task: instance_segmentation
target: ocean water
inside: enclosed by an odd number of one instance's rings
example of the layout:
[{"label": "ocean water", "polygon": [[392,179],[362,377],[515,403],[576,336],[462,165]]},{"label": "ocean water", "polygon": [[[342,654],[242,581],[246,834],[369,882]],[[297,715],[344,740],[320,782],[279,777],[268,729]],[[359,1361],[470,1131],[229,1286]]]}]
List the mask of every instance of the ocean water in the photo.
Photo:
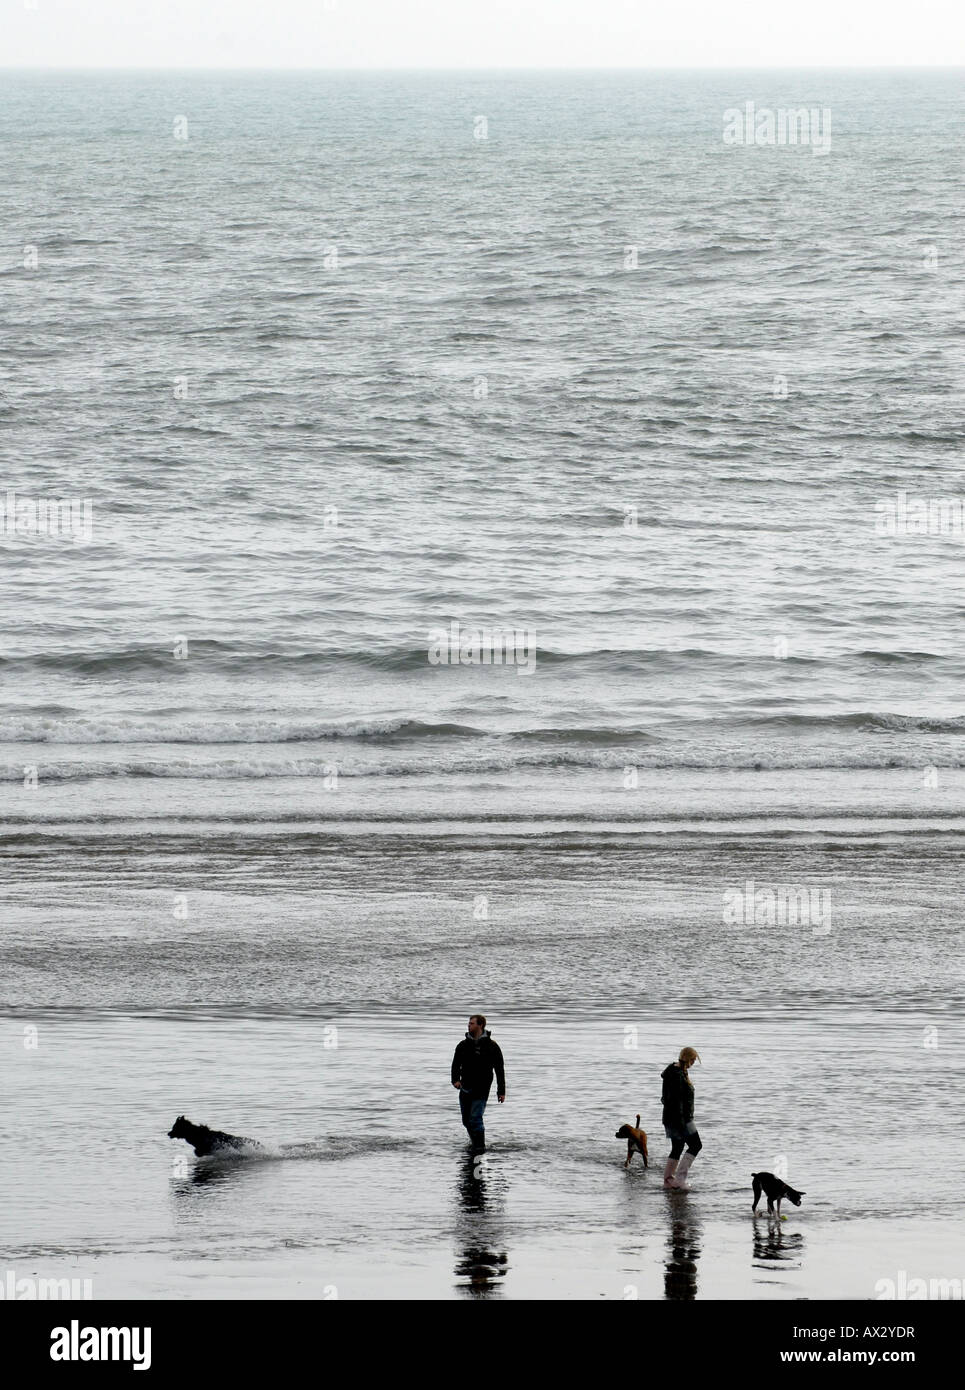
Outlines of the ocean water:
[{"label": "ocean water", "polygon": [[[3,73],[0,119],[8,155],[0,227],[0,497],[90,499],[89,539],[0,530],[0,859],[4,1147],[13,1197],[0,1212],[0,1244],[17,1274],[83,1272],[98,1296],[189,1297],[873,1297],[879,1279],[961,1277],[961,1225],[940,1198],[965,1178],[961,1093],[964,996],[960,893],[965,812],[961,526],[887,535],[878,523],[899,497],[961,502],[962,77],[951,71],[504,74]],[[489,1109],[490,1155],[467,1161],[447,1063],[470,1010],[484,1009],[507,1054],[509,1100]],[[663,1193],[658,1073],[685,1043],[698,1047],[697,1117],[704,1143],[689,1195]],[[831,111],[831,148],[725,144],[723,112],[746,103]],[[179,1112],[268,1146],[248,1162],[198,1165],[165,1135]],[[433,663],[431,645],[452,627],[519,633],[519,664]],[[750,1216],[750,1171],[783,1167],[808,1196],[778,1232]],[[641,1112],[655,1166],[624,1171],[615,1128]]]}]

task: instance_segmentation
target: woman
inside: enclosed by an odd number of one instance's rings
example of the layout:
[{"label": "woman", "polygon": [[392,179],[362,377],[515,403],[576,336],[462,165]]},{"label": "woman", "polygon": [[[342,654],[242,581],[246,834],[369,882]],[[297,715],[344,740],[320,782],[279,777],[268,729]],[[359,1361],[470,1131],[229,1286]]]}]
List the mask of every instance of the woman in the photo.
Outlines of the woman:
[{"label": "woman", "polygon": [[[683,1047],[677,1062],[670,1064],[662,1073],[663,1122],[666,1135],[671,1141],[671,1152],[665,1165],[664,1182],[665,1187],[688,1190],[687,1173],[702,1144],[693,1119],[694,1105],[694,1089],[688,1073],[694,1061],[701,1061],[697,1052],[693,1047]],[[680,1157],[685,1145],[688,1151]]]}]

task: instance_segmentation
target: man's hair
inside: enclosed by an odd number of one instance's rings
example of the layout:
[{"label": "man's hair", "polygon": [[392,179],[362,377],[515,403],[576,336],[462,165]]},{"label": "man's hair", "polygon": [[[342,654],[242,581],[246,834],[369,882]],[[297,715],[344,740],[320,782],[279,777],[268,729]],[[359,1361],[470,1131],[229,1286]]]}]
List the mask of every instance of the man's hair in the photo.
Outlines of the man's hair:
[{"label": "man's hair", "polygon": [[486,1026],[486,1018],[484,1015],[476,1013],[470,1017],[470,1022],[476,1021],[479,1025],[483,1030]]}]

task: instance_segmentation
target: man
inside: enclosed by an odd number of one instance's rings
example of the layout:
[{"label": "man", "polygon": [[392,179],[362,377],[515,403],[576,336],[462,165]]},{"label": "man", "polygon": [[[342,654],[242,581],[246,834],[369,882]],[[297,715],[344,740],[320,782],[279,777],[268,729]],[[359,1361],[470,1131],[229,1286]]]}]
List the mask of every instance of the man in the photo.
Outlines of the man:
[{"label": "man", "polygon": [[475,1013],[469,1018],[467,1036],[456,1046],[451,1067],[451,1084],[458,1090],[462,1121],[470,1136],[473,1152],[483,1152],[485,1148],[485,1134],[483,1116],[495,1072],[498,1103],[504,1103],[506,1091],[503,1058],[499,1045],[492,1040],[490,1032],[486,1028],[486,1017]]}]

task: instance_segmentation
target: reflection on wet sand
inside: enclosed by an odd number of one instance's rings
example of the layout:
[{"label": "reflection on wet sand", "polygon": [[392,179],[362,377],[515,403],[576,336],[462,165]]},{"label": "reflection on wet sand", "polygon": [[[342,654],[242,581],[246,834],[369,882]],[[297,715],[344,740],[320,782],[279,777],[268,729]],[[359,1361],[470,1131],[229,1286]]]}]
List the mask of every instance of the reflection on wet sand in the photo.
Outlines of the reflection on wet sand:
[{"label": "reflection on wet sand", "polygon": [[786,1231],[776,1218],[764,1218],[756,1217],[754,1221],[753,1234],[753,1262],[757,1267],[770,1268],[775,1264],[786,1265],[790,1263],[795,1268],[800,1266],[804,1251],[804,1233],[800,1231]]},{"label": "reflection on wet sand", "polygon": [[666,1298],[681,1301],[693,1301],[698,1293],[697,1262],[701,1252],[701,1220],[684,1193],[668,1192],[670,1212],[670,1230],[667,1237],[667,1256],[665,1266],[664,1282]]},{"label": "reflection on wet sand", "polygon": [[456,1225],[457,1256],[455,1265],[456,1289],[468,1298],[483,1299],[501,1295],[501,1284],[509,1267],[505,1243],[503,1183],[495,1178],[485,1155],[467,1154],[461,1161],[457,1180]]}]

